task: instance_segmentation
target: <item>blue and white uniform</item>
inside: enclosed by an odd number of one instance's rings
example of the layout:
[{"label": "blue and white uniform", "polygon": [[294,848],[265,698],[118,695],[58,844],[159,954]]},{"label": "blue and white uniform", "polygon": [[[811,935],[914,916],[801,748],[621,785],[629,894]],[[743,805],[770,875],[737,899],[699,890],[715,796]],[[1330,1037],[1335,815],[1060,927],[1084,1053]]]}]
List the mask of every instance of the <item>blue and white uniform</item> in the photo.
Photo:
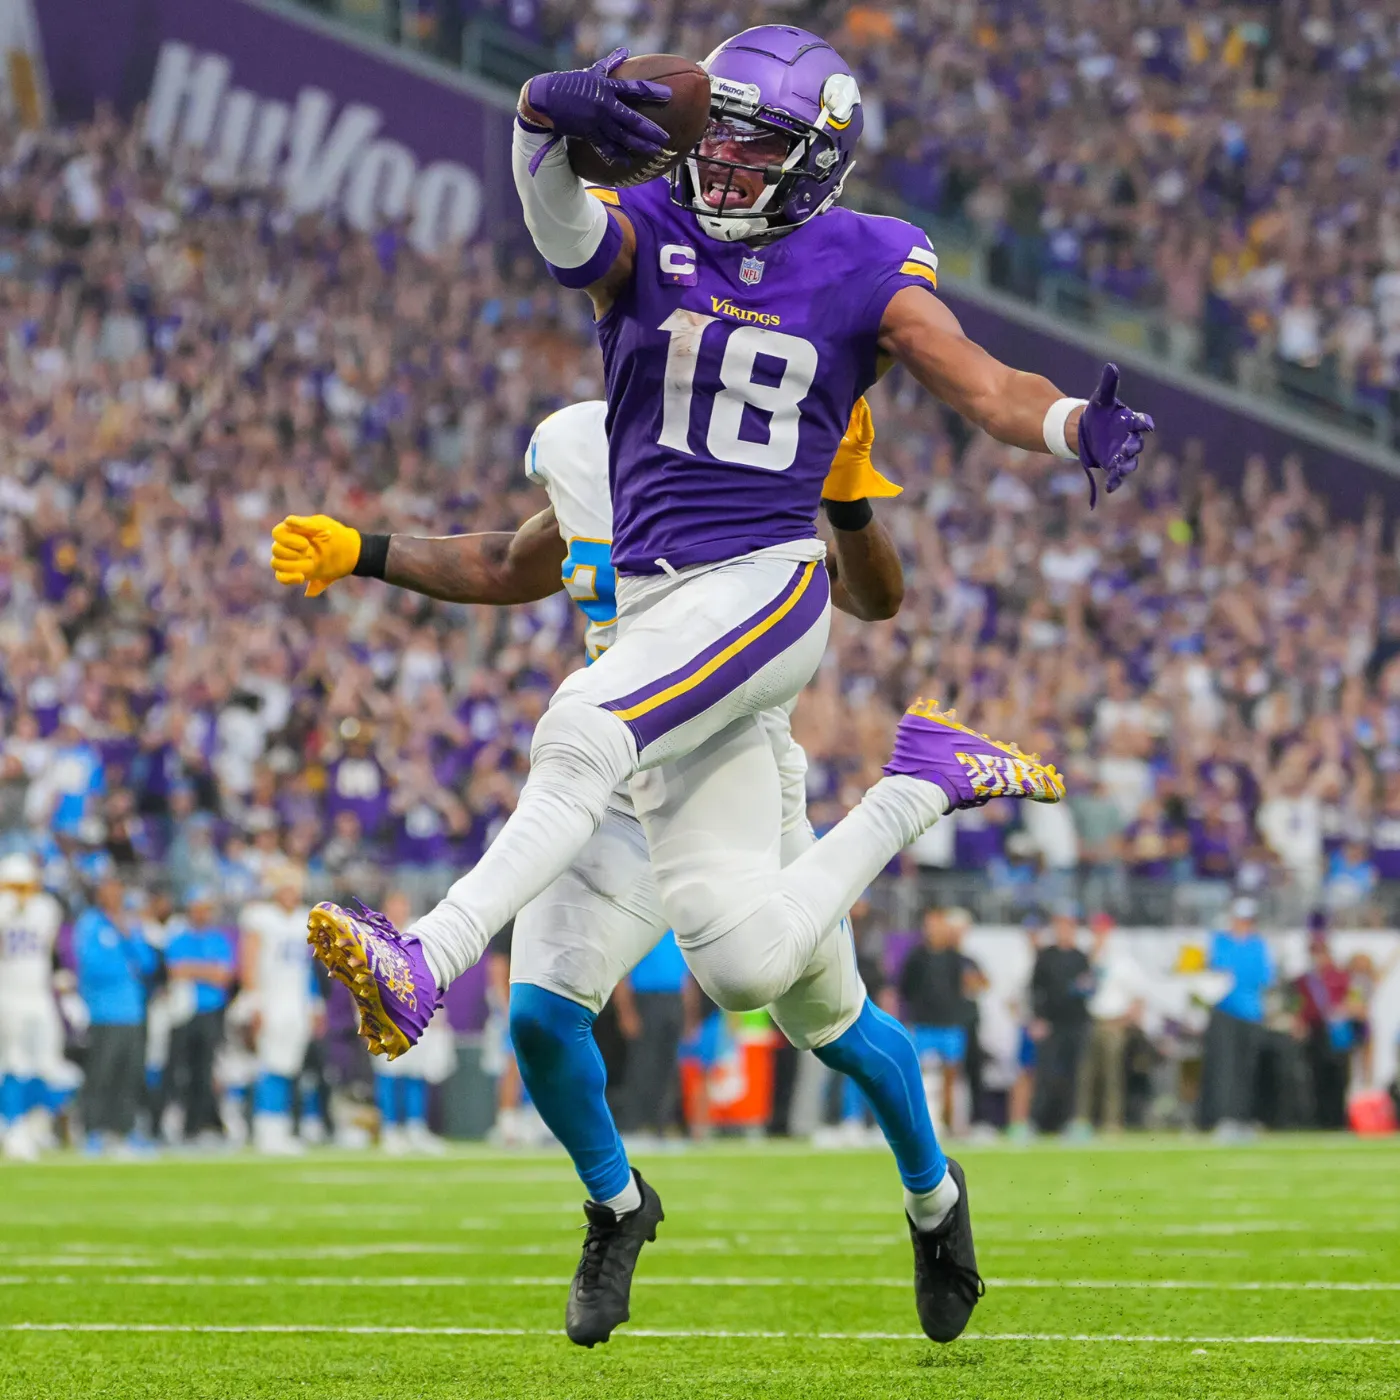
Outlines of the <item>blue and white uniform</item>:
[{"label": "blue and white uniform", "polygon": [[322,1005],[306,937],[308,907],[294,906],[290,911],[274,901],[259,901],[245,906],[240,919],[241,932],[257,937],[256,983],[241,994],[242,1011],[256,1011],[261,1019],[254,1045],[260,1073],[295,1079],[301,1072],[312,1036],[314,1017]]},{"label": "blue and white uniform", "polygon": [[0,1076],[24,1082],[41,1081],[46,1084],[63,1075],[63,1028],[55,999],[53,980],[53,952],[62,917],[57,901],[45,892],[24,893],[11,889],[0,890]]},{"label": "blue and white uniform", "polygon": [[[645,837],[625,788],[617,790],[600,827],[569,869],[515,917],[510,981],[543,987],[598,1013],[618,982],[653,948],[667,930]],[[612,646],[616,630],[616,577],[611,558],[612,514],[609,491],[606,405],[600,401],[572,405],[540,423],[526,453],[526,476],[548,492],[567,551],[562,570],[564,586],[587,617],[586,645],[590,663]],[[770,1009],[792,1043],[804,1048],[819,1046],[840,1035],[859,1013],[865,997],[849,936],[828,938],[799,982]],[[759,718],[782,780],[783,858],[792,859],[814,840],[806,816],[806,755],[790,734],[789,707],[767,710]]]}]

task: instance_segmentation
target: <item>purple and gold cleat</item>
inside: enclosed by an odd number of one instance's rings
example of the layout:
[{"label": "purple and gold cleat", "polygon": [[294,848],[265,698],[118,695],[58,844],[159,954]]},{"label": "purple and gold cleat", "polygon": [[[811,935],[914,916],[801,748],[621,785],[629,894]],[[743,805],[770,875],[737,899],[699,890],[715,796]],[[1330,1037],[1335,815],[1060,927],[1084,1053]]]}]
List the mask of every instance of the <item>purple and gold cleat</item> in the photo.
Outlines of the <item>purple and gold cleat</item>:
[{"label": "purple and gold cleat", "polygon": [[940,711],[935,702],[918,700],[911,705],[898,724],[893,754],[884,771],[886,775],[907,775],[938,785],[950,799],[950,810],[980,806],[997,797],[1023,798],[1046,803],[1058,802],[1065,797],[1065,783],[1053,765],[1042,764],[1038,755],[1026,755],[1014,744],[994,740],[958,722],[955,713]]},{"label": "purple and gold cleat", "polygon": [[359,1012],[360,1034],[371,1052],[395,1060],[419,1040],[441,999],[418,939],[399,932],[387,917],[355,900],[355,911],[330,902],[317,903],[308,916],[308,943],[329,973],[349,989]]}]

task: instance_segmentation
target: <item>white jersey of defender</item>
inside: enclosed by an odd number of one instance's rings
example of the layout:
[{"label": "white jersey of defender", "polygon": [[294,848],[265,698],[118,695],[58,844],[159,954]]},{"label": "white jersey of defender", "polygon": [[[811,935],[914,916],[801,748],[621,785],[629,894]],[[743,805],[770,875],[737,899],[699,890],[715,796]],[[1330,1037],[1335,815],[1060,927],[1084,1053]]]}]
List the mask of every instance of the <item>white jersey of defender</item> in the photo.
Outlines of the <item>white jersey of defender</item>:
[{"label": "white jersey of defender", "polygon": [[0,1076],[13,1076],[22,1080],[39,1079],[53,1086],[67,1082],[73,1068],[63,1059],[63,1028],[53,993],[53,952],[62,917],[58,902],[45,892],[22,896],[9,890],[0,894],[0,1050]]},{"label": "white jersey of defender", "polygon": [[255,969],[256,987],[252,989],[261,1018],[254,1048],[260,1072],[294,1078],[302,1071],[311,1037],[315,999],[312,989],[312,969],[306,937],[306,923],[310,910],[302,906],[289,912],[274,902],[258,902],[245,907],[241,921],[242,930],[258,936],[258,955]]},{"label": "white jersey of defender", "polygon": [[244,932],[256,935],[258,944],[255,993],[262,1007],[276,1006],[282,1014],[309,1013],[312,1004],[311,961],[306,932],[309,909],[301,906],[288,911],[278,903],[260,901],[247,905],[239,922]]},{"label": "white jersey of defender", "polygon": [[17,999],[52,996],[53,952],[62,917],[59,905],[53,897],[45,893],[22,896],[12,891],[0,892],[0,997]]},{"label": "white jersey of defender", "polygon": [[587,617],[586,649],[590,662],[610,646],[616,631],[616,576],[611,562],[612,514],[609,478],[609,450],[605,424],[607,405],[601,401],[585,401],[560,410],[538,424],[526,453],[525,469],[528,480],[545,488],[554,510],[560,534],[569,549],[562,567],[563,586]]}]

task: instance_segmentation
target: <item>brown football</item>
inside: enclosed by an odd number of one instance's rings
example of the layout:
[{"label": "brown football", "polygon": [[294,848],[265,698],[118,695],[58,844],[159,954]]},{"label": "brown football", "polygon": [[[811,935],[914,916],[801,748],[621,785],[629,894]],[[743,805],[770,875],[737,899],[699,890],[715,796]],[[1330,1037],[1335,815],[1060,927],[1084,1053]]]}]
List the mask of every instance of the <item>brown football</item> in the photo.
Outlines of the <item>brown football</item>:
[{"label": "brown football", "polygon": [[636,185],[663,175],[675,166],[701,138],[709,121],[711,94],[709,77],[699,65],[674,54],[650,54],[628,58],[610,74],[621,79],[643,79],[665,84],[671,89],[671,99],[663,104],[641,103],[636,109],[665,129],[671,139],[658,155],[620,164],[609,163],[590,143],[572,137],[568,142],[569,162],[575,173],[587,181],[614,187]]}]

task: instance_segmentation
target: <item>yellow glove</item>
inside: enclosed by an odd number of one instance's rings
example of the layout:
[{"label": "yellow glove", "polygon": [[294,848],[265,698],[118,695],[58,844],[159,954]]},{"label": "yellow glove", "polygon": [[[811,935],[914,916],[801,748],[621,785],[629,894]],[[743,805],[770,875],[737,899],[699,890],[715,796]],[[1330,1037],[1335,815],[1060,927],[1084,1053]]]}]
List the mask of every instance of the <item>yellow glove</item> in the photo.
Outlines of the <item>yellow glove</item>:
[{"label": "yellow glove", "polygon": [[361,537],[358,531],[328,516],[316,515],[310,517],[288,516],[273,528],[270,564],[278,582],[285,585],[306,584],[305,596],[315,597],[333,582],[350,574],[358,563],[361,549]]},{"label": "yellow glove", "polygon": [[901,494],[902,488],[886,478],[872,465],[871,454],[875,433],[872,417],[867,401],[861,396],[855,403],[848,426],[834,457],[821,494],[824,499],[835,501],[854,501],[875,497],[892,497]]}]

